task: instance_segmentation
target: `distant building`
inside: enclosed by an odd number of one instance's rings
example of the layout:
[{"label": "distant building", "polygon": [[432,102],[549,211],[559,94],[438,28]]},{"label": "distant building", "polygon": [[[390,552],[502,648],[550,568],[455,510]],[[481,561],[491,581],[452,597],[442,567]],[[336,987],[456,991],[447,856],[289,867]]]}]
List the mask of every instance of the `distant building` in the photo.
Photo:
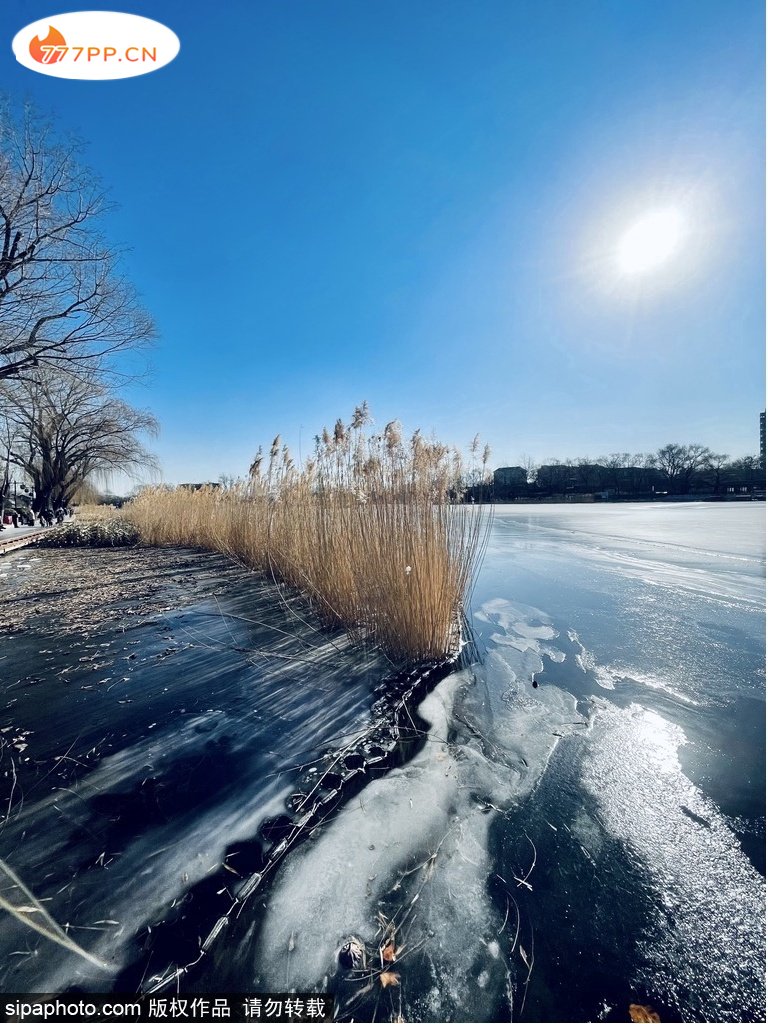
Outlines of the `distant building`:
[{"label": "distant building", "polygon": [[563,494],[576,491],[577,479],[572,465],[556,463],[541,465],[537,472],[537,483],[540,491],[544,491],[551,494]]},{"label": "distant building", "polygon": [[765,470],[766,464],[766,411],[764,410],[760,415],[760,459],[761,467]]},{"label": "distant building", "polygon": [[527,483],[527,472],[523,467],[516,466],[512,467],[502,467],[494,470],[493,478],[495,487],[500,487],[504,488],[513,487],[525,487]]}]

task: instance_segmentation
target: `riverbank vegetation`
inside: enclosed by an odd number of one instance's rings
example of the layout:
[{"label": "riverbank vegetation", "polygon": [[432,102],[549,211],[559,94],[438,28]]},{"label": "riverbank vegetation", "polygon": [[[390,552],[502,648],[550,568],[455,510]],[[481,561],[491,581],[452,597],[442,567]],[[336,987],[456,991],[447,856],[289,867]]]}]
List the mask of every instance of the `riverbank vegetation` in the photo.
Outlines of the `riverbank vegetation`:
[{"label": "riverbank vegetation", "polygon": [[47,530],[37,542],[37,546],[49,548],[80,547],[129,547],[137,545],[140,540],[139,530],[118,510],[109,505],[78,506],[77,517]]},{"label": "riverbank vegetation", "polygon": [[461,618],[484,545],[488,519],[481,506],[462,503],[461,480],[466,476],[459,453],[416,432],[406,441],[397,422],[391,422],[379,433],[370,431],[366,404],[356,409],[349,426],[338,420],[333,430],[316,437],[314,457],[298,467],[278,436],[265,456],[260,449],[245,480],[225,486],[145,488],[124,510],[146,544],[189,545],[220,551],[306,593],[326,623],[345,627],[356,641],[373,641],[396,663],[440,658],[458,647]]}]

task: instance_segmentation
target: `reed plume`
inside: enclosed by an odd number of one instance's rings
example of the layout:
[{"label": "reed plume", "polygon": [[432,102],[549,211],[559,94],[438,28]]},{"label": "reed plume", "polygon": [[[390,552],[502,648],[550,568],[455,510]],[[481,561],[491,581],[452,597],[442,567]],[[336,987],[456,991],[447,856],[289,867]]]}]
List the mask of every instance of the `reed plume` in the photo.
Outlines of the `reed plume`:
[{"label": "reed plume", "polygon": [[347,425],[341,419],[315,437],[314,455],[298,468],[278,434],[265,457],[259,448],[246,479],[224,487],[144,489],[125,511],[147,544],[192,546],[216,550],[305,592],[327,624],[344,626],[357,641],[373,641],[398,663],[437,659],[457,649],[464,606],[472,586],[487,535],[488,517],[481,506],[461,503],[463,464],[457,452],[416,432],[407,440],[398,421],[389,422],[381,433],[371,432],[367,404],[361,404]]}]

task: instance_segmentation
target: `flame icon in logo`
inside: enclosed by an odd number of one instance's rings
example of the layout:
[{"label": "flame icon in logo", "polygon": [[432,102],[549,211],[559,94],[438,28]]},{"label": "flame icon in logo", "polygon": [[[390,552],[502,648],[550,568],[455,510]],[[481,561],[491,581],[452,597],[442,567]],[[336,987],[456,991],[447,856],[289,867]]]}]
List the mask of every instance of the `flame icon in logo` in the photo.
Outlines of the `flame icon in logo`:
[{"label": "flame icon in logo", "polygon": [[30,41],[29,48],[30,54],[35,61],[44,64],[53,64],[63,59],[68,49],[65,39],[53,26],[49,24],[47,37],[41,41],[37,35]]}]

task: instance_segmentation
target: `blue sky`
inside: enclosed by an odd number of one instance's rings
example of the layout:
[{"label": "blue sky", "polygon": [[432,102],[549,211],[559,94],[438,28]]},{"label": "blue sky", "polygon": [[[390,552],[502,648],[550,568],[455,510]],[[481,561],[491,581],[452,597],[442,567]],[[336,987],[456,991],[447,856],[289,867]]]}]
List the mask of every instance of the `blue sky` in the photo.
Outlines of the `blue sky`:
[{"label": "blue sky", "polygon": [[[35,74],[15,63],[9,42],[23,24],[74,8],[30,0],[3,0],[2,82],[11,96],[29,99],[87,141],[86,161],[101,176],[119,207],[105,227],[110,238],[127,247],[126,269],[159,325],[150,383],[130,397],[155,412],[163,426],[157,449],[170,482],[244,473],[257,446],[279,432],[306,457],[314,434],[366,398],[379,425],[394,417],[463,446],[478,432],[492,445],[494,465],[623,451],[648,451],[670,441],[700,442],[735,456],[756,451],[758,414],[764,407],[763,6],[756,0],[501,0],[387,0],[239,0],[207,5],[171,0],[123,0],[118,9],[159,19],[178,33],[182,48],[175,63],[150,75],[114,82],[66,81]],[[615,250],[624,229],[658,204],[683,210],[687,231],[668,264],[629,281],[616,272]]]}]

